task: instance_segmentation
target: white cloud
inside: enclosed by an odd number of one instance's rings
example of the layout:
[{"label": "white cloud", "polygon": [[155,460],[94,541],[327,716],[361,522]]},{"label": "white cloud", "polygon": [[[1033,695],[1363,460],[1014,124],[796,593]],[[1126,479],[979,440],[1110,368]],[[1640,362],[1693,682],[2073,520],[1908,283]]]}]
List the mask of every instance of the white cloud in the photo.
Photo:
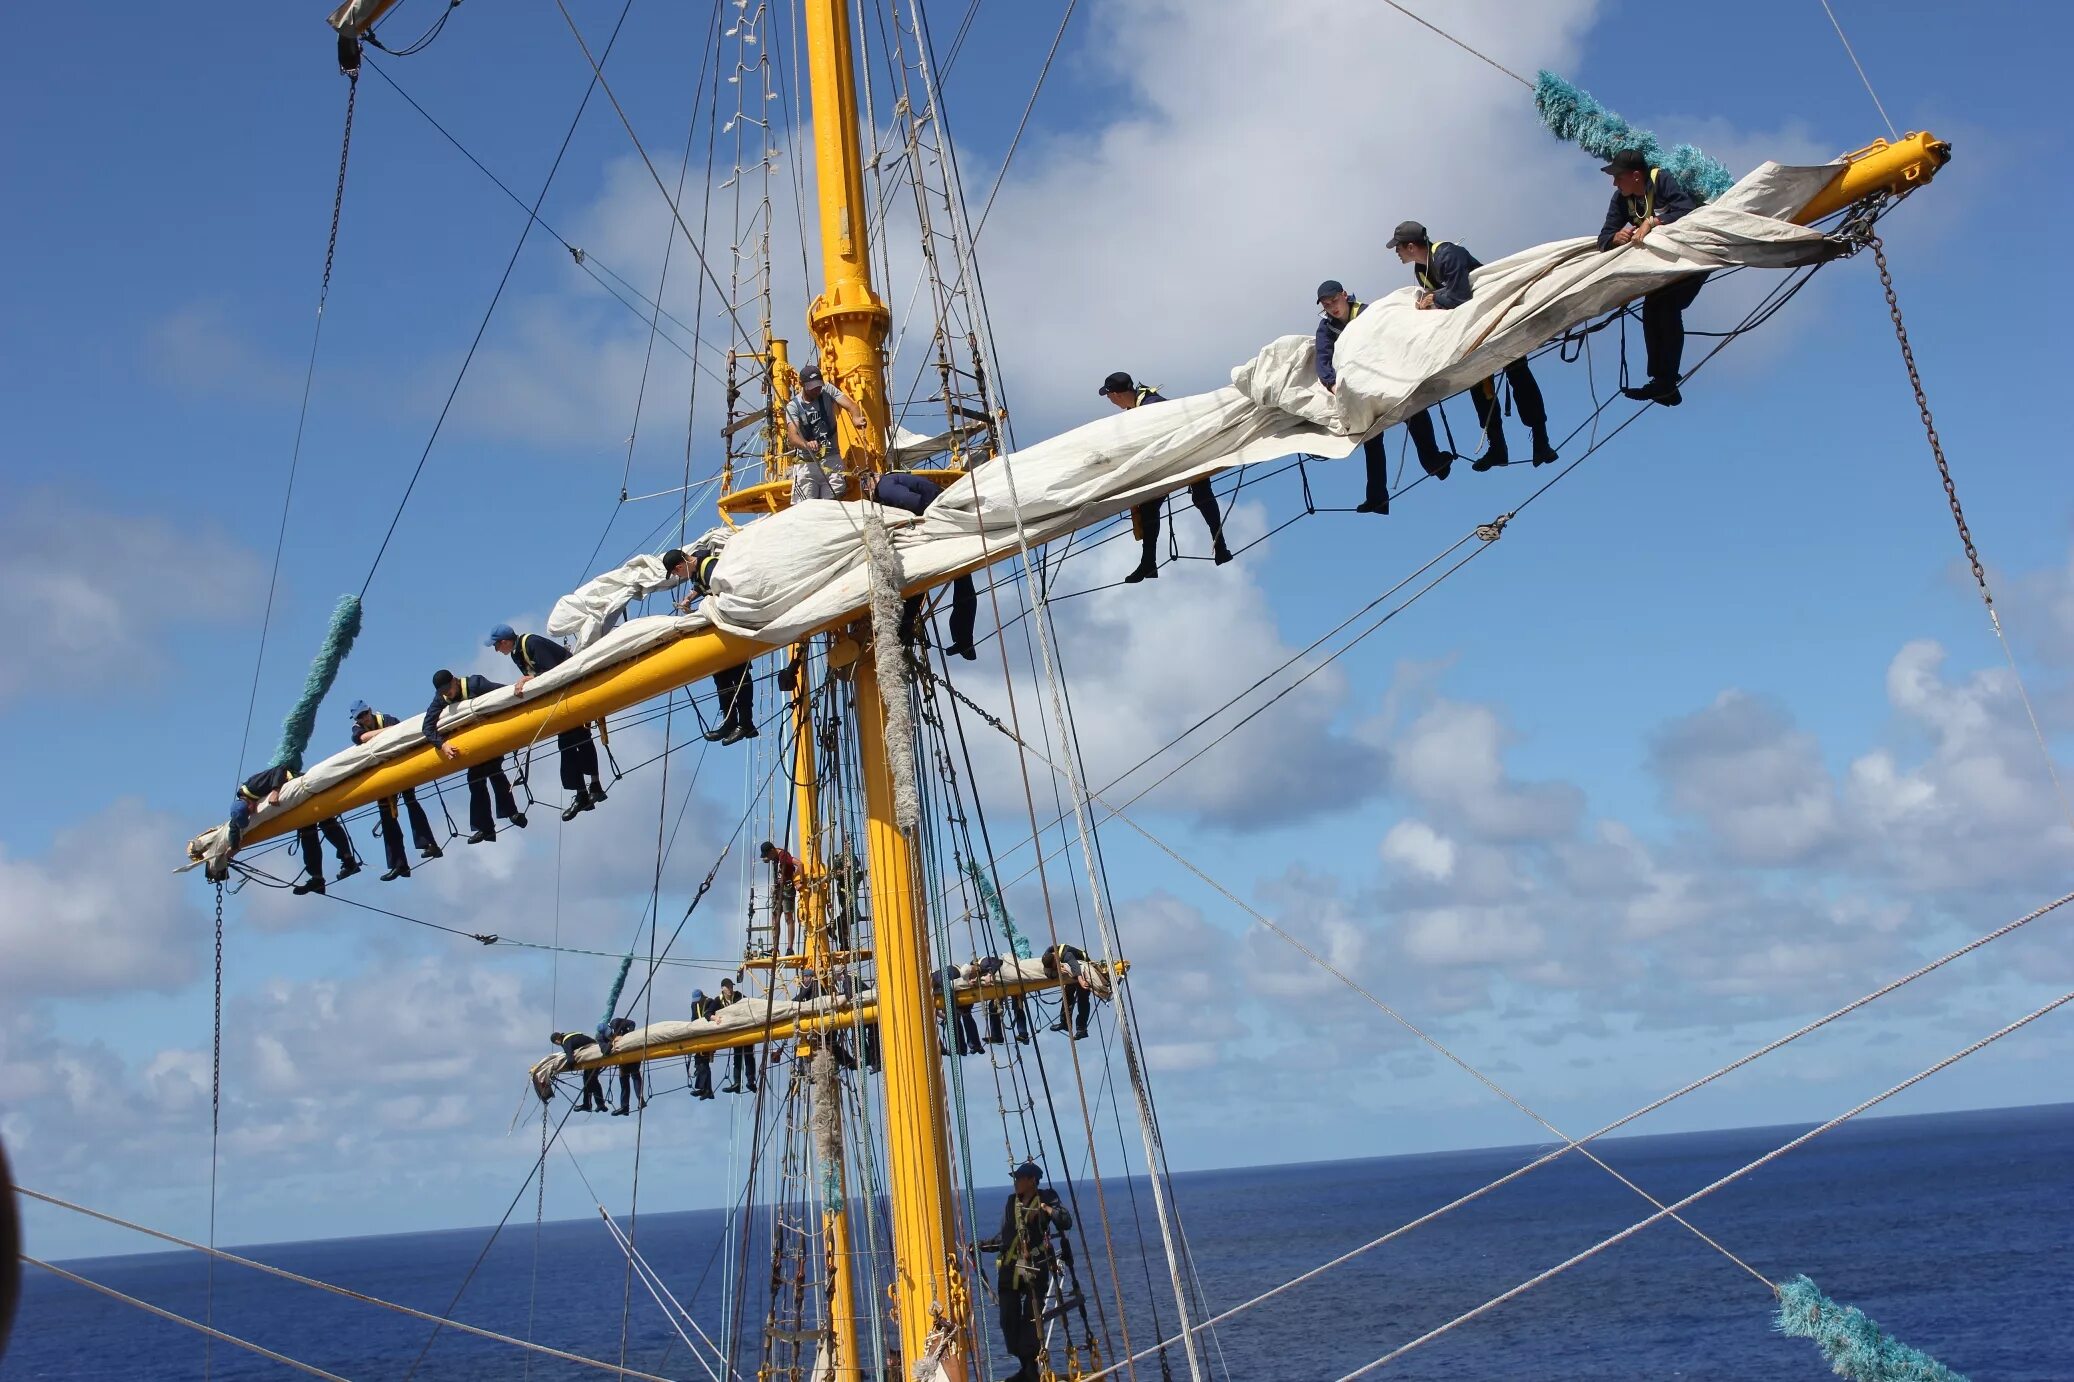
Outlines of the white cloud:
[{"label": "white cloud", "polygon": [[1455,871],[1456,851],[1453,842],[1422,821],[1407,819],[1394,824],[1383,840],[1380,851],[1385,861],[1437,882],[1447,882]]},{"label": "white cloud", "polygon": [[1786,864],[1813,858],[1834,843],[1839,828],[1836,793],[1813,736],[1793,730],[1784,709],[1737,691],[1725,691],[1706,709],[1672,722],[1653,736],[1651,758],[1674,810],[1703,818],[1733,859],[1755,865]]},{"label": "white cloud", "polygon": [[[243,619],[257,608],[264,572],[254,555],[211,529],[180,526],[163,519],[115,512],[50,489],[8,495],[0,505],[0,623],[10,631],[11,653],[0,665],[0,703],[40,688],[146,687],[166,660],[161,650],[168,629]],[[116,569],[136,574],[137,579],[117,582],[111,578]]]},{"label": "white cloud", "polygon": [[1497,712],[1490,707],[1440,700],[1420,714],[1405,731],[1390,740],[1391,783],[1394,789],[1449,821],[1462,823],[1471,833],[1496,841],[1545,839],[1569,833],[1582,810],[1582,793],[1567,783],[1518,783],[1504,768],[1501,755],[1507,737]]}]

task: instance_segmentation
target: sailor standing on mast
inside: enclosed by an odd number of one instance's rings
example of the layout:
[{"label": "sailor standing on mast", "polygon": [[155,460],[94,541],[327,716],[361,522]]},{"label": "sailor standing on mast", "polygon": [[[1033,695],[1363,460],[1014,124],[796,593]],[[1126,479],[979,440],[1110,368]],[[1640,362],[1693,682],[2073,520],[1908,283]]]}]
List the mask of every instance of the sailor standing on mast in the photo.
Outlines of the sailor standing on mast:
[{"label": "sailor standing on mast", "polygon": [[[1397,226],[1388,245],[1403,263],[1412,265],[1421,289],[1413,304],[1419,310],[1451,310],[1473,299],[1472,271],[1483,266],[1465,246],[1447,241],[1434,242],[1422,223],[1406,220]],[[1532,465],[1539,466],[1560,459],[1548,436],[1545,403],[1527,358],[1521,358],[1503,370],[1523,422],[1530,427],[1533,443]],[[1470,390],[1486,448],[1471,468],[1480,472],[1510,463],[1494,379],[1486,377]]]},{"label": "sailor standing on mast", "polygon": [[1059,1256],[1051,1235],[1072,1229],[1072,1218],[1055,1191],[1038,1189],[1043,1173],[1034,1163],[1026,1161],[1013,1172],[1014,1189],[1005,1203],[1001,1228],[995,1236],[977,1244],[978,1250],[997,1252],[997,1282],[1000,1327],[1005,1347],[1019,1360],[1019,1369],[1005,1382],[1040,1382],[1038,1358],[1042,1348],[1042,1314]]},{"label": "sailor standing on mast", "polygon": [[832,454],[842,478],[841,489],[847,489],[847,471],[836,441],[835,413],[839,407],[860,432],[869,425],[864,410],[840,390],[824,382],[819,366],[809,364],[799,372],[799,392],[786,402],[784,413],[788,441],[801,453],[793,468],[792,504],[806,500],[835,498],[837,490],[823,467]]},{"label": "sailor standing on mast", "polygon": [[[1322,314],[1314,333],[1315,369],[1320,383],[1330,392],[1336,392],[1338,379],[1334,361],[1337,340],[1348,325],[1367,305],[1352,297],[1338,280],[1327,279],[1317,287],[1317,301]],[[1385,515],[1389,512],[1388,459],[1382,431],[1363,442],[1366,473],[1366,495],[1355,511]],[[1424,470],[1437,479],[1447,479],[1454,456],[1438,447],[1429,411],[1423,410],[1404,421]]]},{"label": "sailor standing on mast", "polygon": [[[1133,514],[1141,542],[1141,559],[1137,568],[1124,579],[1127,584],[1158,577],[1156,548],[1165,496],[1160,496],[1135,506]],[[1129,372],[1117,371],[1107,375],[1097,392],[1114,406],[1125,411],[1144,405],[1170,401],[1153,387],[1135,382]],[[1233,555],[1225,542],[1218,504],[1210,481],[1206,478],[1191,483],[1188,494],[1205,521],[1213,541],[1213,562],[1219,565],[1229,562]]]},{"label": "sailor standing on mast", "polygon": [[[561,785],[574,794],[571,801],[561,814],[565,823],[607,798],[601,782],[599,760],[588,723],[563,731],[558,736]],[[518,635],[509,624],[499,624],[490,631],[486,645],[501,654],[510,656],[522,674],[512,688],[515,697],[523,697],[528,682],[568,660],[573,655],[557,641],[535,634]]]}]

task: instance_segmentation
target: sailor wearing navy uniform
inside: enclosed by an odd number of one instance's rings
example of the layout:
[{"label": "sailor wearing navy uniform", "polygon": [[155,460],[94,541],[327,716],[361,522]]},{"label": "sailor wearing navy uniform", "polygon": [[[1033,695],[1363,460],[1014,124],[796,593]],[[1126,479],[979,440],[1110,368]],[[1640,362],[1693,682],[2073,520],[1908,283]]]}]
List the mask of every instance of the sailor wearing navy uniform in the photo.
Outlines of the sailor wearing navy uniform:
[{"label": "sailor wearing navy uniform", "polygon": [[[561,1048],[567,1061],[573,1066],[575,1061],[602,1054],[605,1048],[596,1038],[586,1032],[551,1032],[551,1043]],[[579,1112],[607,1112],[608,1106],[598,1068],[582,1070],[581,1096],[575,1110]]]},{"label": "sailor wearing navy uniform", "polygon": [[[1156,549],[1164,500],[1163,496],[1140,503],[1133,511],[1141,543],[1141,560],[1138,567],[1124,579],[1129,584],[1158,576]],[[1129,372],[1118,371],[1107,374],[1097,393],[1119,409],[1128,410],[1141,406],[1170,401],[1154,387],[1135,382]],[[1209,478],[1190,483],[1189,494],[1192,502],[1203,517],[1213,541],[1213,561],[1220,566],[1230,561],[1232,556],[1223,535],[1220,511]]]},{"label": "sailor wearing navy uniform", "polygon": [[[747,662],[716,671],[712,679],[721,717],[719,725],[705,732],[705,739],[727,745],[758,735],[754,714],[754,685],[751,667]],[[662,553],[662,560],[672,581],[690,583],[690,592],[675,603],[679,612],[688,611],[696,600],[711,594],[711,578],[720,557],[704,548],[695,548],[690,553],[674,548]]]},{"label": "sailor wearing navy uniform", "polygon": [[1043,1171],[1027,1160],[1013,1171],[1013,1190],[1006,1200],[1001,1227],[994,1236],[977,1244],[977,1249],[996,1253],[1000,1328],[1005,1347],[1018,1359],[1019,1368],[1006,1382],[1039,1382],[1043,1311],[1060,1257],[1059,1246],[1074,1220],[1055,1191],[1039,1188]]},{"label": "sailor wearing navy uniform", "polygon": [[[291,889],[297,895],[326,892],[319,833],[331,844],[339,860],[338,880],[342,881],[361,870],[361,864],[353,852],[349,834],[334,816],[300,828],[296,834],[307,879]],[[228,822],[231,851],[235,851],[258,804],[277,805],[281,789],[300,773],[287,765],[274,765],[248,777],[238,788]]]},{"label": "sailor wearing navy uniform", "polygon": [[[1349,294],[1338,280],[1326,280],[1317,287],[1317,301],[1322,314],[1314,333],[1315,369],[1320,382],[1328,391],[1337,391],[1338,375],[1335,362],[1336,343],[1348,324],[1368,306]],[[1355,511],[1385,515],[1389,512],[1388,459],[1382,431],[1364,441],[1366,488],[1364,500]],[[1439,480],[1448,478],[1454,455],[1439,449],[1429,411],[1423,410],[1404,421],[1423,469]]]},{"label": "sailor wearing navy uniform", "polygon": [[[565,822],[607,798],[600,779],[599,759],[588,723],[559,732],[558,741],[561,786],[574,795],[561,816]],[[559,642],[537,634],[518,635],[508,624],[498,624],[490,631],[486,642],[495,652],[510,656],[521,674],[512,687],[515,696],[523,696],[529,681],[568,660],[572,655]]]},{"label": "sailor wearing navy uniform", "polygon": [[[866,499],[920,516],[942,493],[941,487],[927,477],[903,471],[894,471],[879,475],[867,471],[863,482]],[[976,589],[969,572],[954,580],[950,620],[951,644],[944,650],[970,661],[978,657],[973,642],[977,611]],[[899,632],[903,645],[911,644],[923,599],[916,595],[905,602]]]},{"label": "sailor wearing navy uniform", "polygon": [[[493,842],[497,836],[491,801],[494,795],[495,815],[506,819],[519,829],[527,826],[526,816],[518,810],[500,755],[468,767],[471,833],[467,843]],[[425,739],[450,760],[461,756],[438,730],[439,715],[449,706],[462,704],[503,687],[476,673],[458,676],[443,668],[432,676],[435,696],[424,715],[421,728]]]},{"label": "sailor wearing navy uniform", "polygon": [[[409,876],[411,871],[403,843],[396,795],[379,801],[379,827],[385,850],[387,870],[381,877],[383,882]],[[406,788],[401,795],[410,820],[414,845],[425,859],[440,858],[443,853],[425,811],[416,797],[414,789]],[[358,745],[374,733],[399,723],[397,718],[374,710],[363,701],[356,700],[350,708],[352,744]]]},{"label": "sailor wearing navy uniform", "polygon": [[[1397,226],[1389,243],[1401,262],[1411,265],[1421,290],[1414,302],[1418,310],[1451,310],[1473,299],[1472,272],[1483,266],[1466,247],[1449,241],[1434,242],[1422,223],[1405,220]],[[1532,462],[1536,467],[1560,458],[1548,438],[1545,402],[1528,361],[1523,358],[1508,365],[1504,372],[1522,422],[1529,426],[1533,442]],[[1472,466],[1478,472],[1510,463],[1494,379],[1480,380],[1471,391],[1486,448]]]},{"label": "sailor wearing navy uniform", "polygon": [[[836,414],[839,409],[861,433],[868,425],[867,415],[858,404],[832,385],[825,383],[819,366],[809,364],[798,372],[798,391],[785,404],[784,415],[787,440],[801,452],[793,467],[792,502],[796,504],[808,499],[831,499],[847,488],[847,475],[837,441]],[[826,460],[835,460],[840,481],[832,482],[825,469]]]},{"label": "sailor wearing navy uniform", "polygon": [[[1698,201],[1669,171],[1651,165],[1638,149],[1619,150],[1601,170],[1613,177],[1614,190],[1597,243],[1601,253],[1643,241],[1657,226],[1671,224],[1697,209]],[[1649,378],[1646,385],[1624,389],[1627,397],[1674,406],[1683,401],[1679,389],[1684,340],[1683,311],[1694,301],[1705,280],[1704,272],[1647,294],[1643,299],[1642,324]]]}]

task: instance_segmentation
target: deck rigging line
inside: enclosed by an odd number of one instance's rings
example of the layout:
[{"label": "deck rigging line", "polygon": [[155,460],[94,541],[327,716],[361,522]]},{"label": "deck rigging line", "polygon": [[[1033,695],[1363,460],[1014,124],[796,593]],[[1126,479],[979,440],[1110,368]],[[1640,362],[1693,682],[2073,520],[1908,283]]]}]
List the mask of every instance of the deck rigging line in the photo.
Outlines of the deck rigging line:
[{"label": "deck rigging line", "polygon": [[1898,140],[1900,136],[1893,121],[1888,115],[1852,45],[1847,37],[1828,0],[1819,0],[1822,8],[1829,19],[1852,64],[1864,85],[1891,137]]},{"label": "deck rigging line", "polygon": [[2070,991],[1917,1073],[1667,1207],[1432,1330],[1337,1380],[1351,1382],[1373,1371],[1593,1257],[1612,1246],[1691,1205],[1873,1107],[2074,1000],[2074,991]]}]

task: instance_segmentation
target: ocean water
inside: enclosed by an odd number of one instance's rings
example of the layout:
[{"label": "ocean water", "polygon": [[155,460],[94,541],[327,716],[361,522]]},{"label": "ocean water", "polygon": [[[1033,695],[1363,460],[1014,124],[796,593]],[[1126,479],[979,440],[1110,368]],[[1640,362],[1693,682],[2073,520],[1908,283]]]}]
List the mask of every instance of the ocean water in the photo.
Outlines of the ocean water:
[{"label": "ocean water", "polygon": [[[2074,1380],[2074,1104],[1850,1123],[1693,1207],[1691,1220],[1775,1280],[1799,1272],[1978,1382]],[[1219,1327],[1203,1346],[1205,1376],[1242,1382],[1334,1379],[1647,1215],[1643,1201],[1574,1154]],[[1812,1345],[1771,1333],[1769,1293],[1682,1228],[1662,1223],[1371,1375],[1387,1379],[1820,1379],[1830,1376]],[[1521,1165],[1535,1149],[1512,1148],[1186,1174],[1174,1186],[1205,1293],[1214,1310],[1250,1297]],[[202,1338],[31,1268],[20,1325],[0,1370],[0,1381],[203,1377]],[[402,1378],[426,1341],[428,1325],[234,1267],[218,1266],[214,1316],[221,1327],[348,1378]],[[488,1235],[475,1229],[262,1246],[242,1251],[273,1264],[437,1312],[446,1306]],[[542,1232],[534,1339],[592,1357],[617,1358],[625,1261],[597,1221],[549,1223]],[[1796,1129],[1765,1128],[1615,1140],[1596,1145],[1609,1163],[1669,1203],[1785,1141]],[[721,1335],[722,1215],[695,1212],[641,1217],[642,1250],[706,1328]],[[490,1252],[455,1316],[524,1337],[535,1285],[533,1225],[515,1222]],[[203,1270],[188,1253],[70,1262],[73,1270],[186,1315],[202,1313]],[[433,1343],[417,1376],[438,1379],[607,1376],[448,1332]],[[1117,1269],[1138,1346],[1149,1344],[1152,1307],[1171,1333],[1176,1308],[1142,1183],[1135,1191],[1149,1252],[1119,1254]],[[673,1377],[705,1377],[636,1284],[627,1365]],[[227,1380],[294,1375],[258,1357],[218,1344],[211,1375]],[[1131,1190],[1111,1185],[1108,1212],[1130,1238]],[[1108,1283],[1098,1244],[1079,1265]],[[1096,1217],[1091,1189],[1081,1189],[1083,1217]],[[989,1377],[1013,1370],[997,1351]],[[1177,1349],[1170,1376],[1190,1375]],[[1162,1382],[1157,1361],[1136,1376]],[[753,1348],[736,1366],[754,1377]]]}]

